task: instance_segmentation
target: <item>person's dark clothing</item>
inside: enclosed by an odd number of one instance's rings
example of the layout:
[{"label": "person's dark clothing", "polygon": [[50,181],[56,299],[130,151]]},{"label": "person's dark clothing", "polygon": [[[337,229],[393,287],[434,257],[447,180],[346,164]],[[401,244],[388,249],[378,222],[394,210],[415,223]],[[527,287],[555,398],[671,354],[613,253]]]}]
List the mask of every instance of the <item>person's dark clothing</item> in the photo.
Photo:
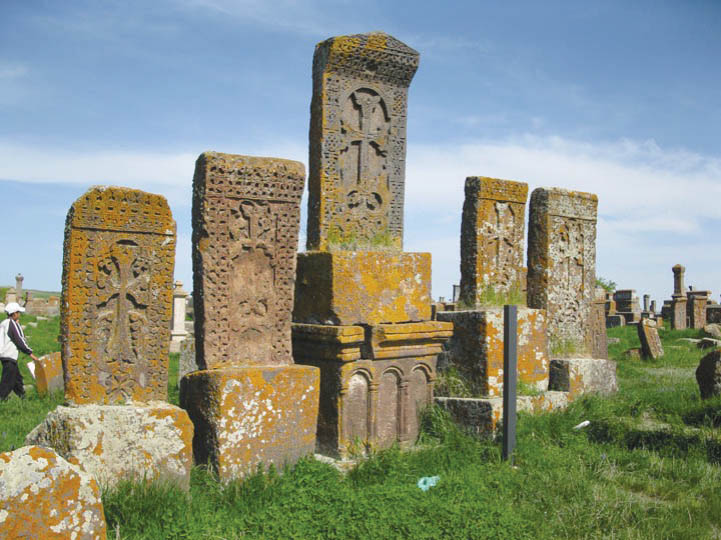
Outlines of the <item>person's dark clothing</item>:
[{"label": "person's dark clothing", "polygon": [[24,386],[22,377],[17,363],[18,349],[27,355],[32,354],[32,350],[28,345],[21,327],[19,323],[9,318],[0,323],[0,361],[2,364],[2,375],[0,378],[0,400],[5,400],[13,391],[21,397],[24,397]]},{"label": "person's dark clothing", "polygon": [[24,397],[25,393],[24,388],[24,382],[18,366],[17,362],[8,358],[0,358],[2,365],[2,376],[0,379],[0,400],[6,400],[13,390],[19,397]]}]

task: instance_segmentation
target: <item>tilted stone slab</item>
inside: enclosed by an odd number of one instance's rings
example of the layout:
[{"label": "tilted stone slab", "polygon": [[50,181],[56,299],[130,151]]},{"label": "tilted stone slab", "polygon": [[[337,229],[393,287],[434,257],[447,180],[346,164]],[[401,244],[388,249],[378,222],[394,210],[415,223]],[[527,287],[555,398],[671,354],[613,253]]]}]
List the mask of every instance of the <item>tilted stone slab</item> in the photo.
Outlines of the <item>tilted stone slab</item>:
[{"label": "tilted stone slab", "polygon": [[510,293],[520,295],[522,288],[524,259],[525,219],[525,207],[528,194],[528,185],[524,183],[485,177],[467,177],[465,184],[465,196],[461,228],[461,266],[460,299],[468,307],[481,305],[486,296],[501,297]]},{"label": "tilted stone slab", "polygon": [[528,307],[547,310],[549,338],[555,342],[571,342],[580,356],[590,356],[592,352],[591,312],[595,289],[596,229],[598,199],[594,194],[551,188],[537,188],[531,195],[529,219],[528,272]]},{"label": "tilted stone slab", "polygon": [[187,491],[189,486],[192,457],[193,426],[187,414],[182,408],[166,403],[156,402],[142,405],[127,404],[123,406],[86,405],[78,407],[59,406],[48,414],[43,422],[31,431],[26,438],[25,443],[51,447],[70,462],[80,466],[89,473],[103,486],[112,486],[121,480],[160,480],[174,483]]},{"label": "tilted stone slab", "polygon": [[582,394],[591,392],[603,394],[615,393],[618,389],[616,374],[616,362],[604,359],[578,358],[567,358],[563,359],[552,359],[550,364],[549,383],[549,390],[568,392],[571,400]]},{"label": "tilted stone slab", "polygon": [[37,362],[34,362],[35,366],[35,374],[36,386],[38,394],[43,395],[64,389],[64,384],[61,353],[59,352],[54,352],[39,358]]},{"label": "tilted stone slab", "polygon": [[175,223],[164,197],[132,189],[117,187],[93,187],[73,204],[68,213],[65,228],[61,313],[62,358],[65,371],[65,398],[74,404],[167,400],[168,351],[172,310],[172,283],[175,253]]},{"label": "tilted stone slab", "polygon": [[83,540],[106,540],[106,526],[100,490],[96,481],[79,467],[68,462],[52,450],[36,446],[26,446],[11,452],[0,453],[0,537],[6,539]]},{"label": "tilted stone slab", "polygon": [[197,159],[193,184],[193,230],[194,314],[197,364],[202,369],[246,365],[287,365],[292,363],[290,316],[292,310],[299,222],[299,206],[304,184],[304,168],[301,163],[282,159],[255,157],[206,152]]},{"label": "tilted stone slab", "polygon": [[195,371],[182,378],[180,393],[182,407],[186,409],[195,426],[193,448],[196,464],[210,463],[224,482],[254,473],[259,464],[280,468],[314,452],[319,393],[319,369],[310,366],[290,365],[289,366],[237,367]]},{"label": "tilted stone slab", "polygon": [[721,394],[721,350],[714,350],[701,359],[695,373],[696,378],[702,399],[708,399]]},{"label": "tilted stone slab", "polygon": [[296,286],[296,300],[293,312],[293,322],[313,324],[346,325],[414,322],[430,319],[431,305],[431,255],[427,253],[406,253],[338,251],[334,252],[311,252],[299,253]]},{"label": "tilted stone slab", "polygon": [[643,319],[637,326],[637,331],[641,346],[642,354],[644,358],[655,359],[659,358],[664,355],[664,351],[661,340],[658,333],[656,322],[648,319]]},{"label": "tilted stone slab", "polygon": [[311,105],[307,250],[351,249],[355,250],[402,249],[406,143],[407,90],[419,64],[419,53],[392,37],[381,32],[334,37],[317,44],[313,61],[313,95]]}]

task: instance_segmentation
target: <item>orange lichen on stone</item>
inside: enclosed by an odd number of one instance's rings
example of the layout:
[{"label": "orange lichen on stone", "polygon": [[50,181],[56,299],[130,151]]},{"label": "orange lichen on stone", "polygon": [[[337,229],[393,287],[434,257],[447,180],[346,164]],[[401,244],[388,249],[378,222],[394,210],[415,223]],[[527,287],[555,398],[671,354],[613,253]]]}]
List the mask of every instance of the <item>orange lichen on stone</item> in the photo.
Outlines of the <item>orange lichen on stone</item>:
[{"label": "orange lichen on stone", "polygon": [[436,355],[441,352],[444,343],[453,335],[453,323],[438,321],[425,321],[414,323],[382,324],[371,327],[369,340],[365,357],[377,360],[382,359],[429,356]]},{"label": "orange lichen on stone", "polygon": [[290,366],[238,367],[196,371],[188,374],[181,381],[181,405],[187,410],[195,428],[193,448],[197,464],[209,463],[216,469],[222,481],[241,478],[256,471],[259,464],[266,466],[274,464],[278,469],[314,452],[320,385],[318,369],[310,366],[288,365]]},{"label": "orange lichen on stone", "polygon": [[305,358],[311,358],[319,360],[334,360],[342,362],[350,362],[361,359],[361,348],[365,339],[365,332],[362,326],[337,326],[313,324],[292,323],[292,339],[294,359]]},{"label": "orange lichen on stone", "polygon": [[169,325],[172,312],[172,282],[175,248],[175,225],[165,197],[132,189],[117,187],[93,187],[74,203],[68,213],[65,232],[61,318],[62,362],[66,380],[65,397],[70,403],[121,403],[129,400],[144,401],[167,398],[167,366],[170,335]]},{"label": "orange lichen on stone", "polygon": [[64,387],[61,352],[54,352],[39,358],[35,365],[35,376],[37,392],[42,395],[58,390],[62,390]]},{"label": "orange lichen on stone", "polygon": [[338,251],[334,252],[307,252],[298,254],[298,262],[293,320],[300,323],[344,325],[394,323],[430,320],[431,255],[426,253],[357,252]]},{"label": "orange lichen on stone", "polygon": [[106,526],[99,487],[94,479],[78,467],[70,464],[51,450],[35,446],[26,446],[12,452],[0,454],[0,488],[0,537],[9,539],[24,538],[34,538],[52,540],[65,540],[70,538],[80,540],[104,540],[106,536]]}]

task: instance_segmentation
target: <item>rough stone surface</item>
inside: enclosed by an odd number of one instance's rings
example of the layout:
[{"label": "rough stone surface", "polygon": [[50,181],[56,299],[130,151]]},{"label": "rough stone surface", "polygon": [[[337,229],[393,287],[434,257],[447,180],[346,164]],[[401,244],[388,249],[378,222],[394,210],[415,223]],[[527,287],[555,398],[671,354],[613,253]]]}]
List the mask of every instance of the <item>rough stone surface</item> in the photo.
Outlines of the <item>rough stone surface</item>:
[{"label": "rough stone surface", "polygon": [[591,392],[595,392],[603,394],[609,394],[617,391],[616,362],[610,360],[583,358],[568,358],[564,359],[551,359],[550,372],[549,390],[569,392],[569,400],[581,394]]},{"label": "rough stone surface", "polygon": [[61,334],[66,400],[74,404],[161,400],[167,399],[167,372],[172,306],[172,283],[175,249],[175,223],[164,197],[132,189],[116,187],[93,187],[73,204],[68,213],[65,228],[61,313]]},{"label": "rough stone surface", "polygon": [[721,339],[721,324],[713,323],[715,324],[707,324],[703,329],[706,334],[713,338],[717,339]]},{"label": "rough stone surface", "polygon": [[684,296],[680,296],[672,299],[670,311],[671,323],[671,328],[675,330],[687,329],[687,298]]},{"label": "rough stone surface", "polygon": [[460,300],[469,307],[481,305],[488,296],[501,297],[513,292],[520,294],[522,287],[524,258],[525,208],[529,186],[525,183],[482,177],[467,177],[465,184],[465,193],[461,229],[461,265]]},{"label": "rough stone surface", "polygon": [[721,323],[721,305],[707,305],[706,310],[706,320],[709,324],[713,323],[714,324]]},{"label": "rough stone surface", "polygon": [[689,326],[690,328],[701,329],[706,325],[706,309],[709,296],[708,291],[691,291],[687,296],[687,314]]},{"label": "rough stone surface", "polygon": [[35,374],[36,386],[38,394],[44,395],[56,391],[64,389],[64,385],[61,352],[55,352],[41,357],[35,363]]},{"label": "rough stone surface", "polygon": [[641,346],[642,354],[644,358],[655,359],[659,358],[664,355],[664,351],[661,340],[659,336],[655,321],[644,319],[637,325],[637,331]]},{"label": "rough stone surface", "polygon": [[26,444],[35,444],[53,448],[65,459],[87,471],[102,485],[111,486],[123,479],[160,479],[173,482],[188,490],[192,460],[192,447],[193,427],[186,412],[178,407],[166,403],[154,402],[149,404],[116,406],[112,405],[87,405],[76,407],[59,406],[48,414],[44,421],[26,436]]},{"label": "rough stone surface", "polygon": [[180,345],[180,353],[178,371],[178,383],[180,386],[180,381],[186,374],[199,369],[196,361],[195,342],[195,338],[189,335]]},{"label": "rough stone surface", "polygon": [[595,288],[595,297],[592,305],[590,326],[591,332],[591,353],[593,358],[608,359],[608,347],[606,327],[605,304],[606,304],[605,295],[605,290],[602,288]]},{"label": "rough stone surface", "polygon": [[714,350],[702,358],[695,372],[697,381],[702,399],[707,399],[721,394],[721,350]]},{"label": "rough stone surface", "polygon": [[6,539],[81,540],[106,540],[106,526],[100,490],[95,480],[77,466],[69,463],[50,449],[27,445],[12,452],[0,453],[0,538]]},{"label": "rough stone surface", "polygon": [[319,374],[317,369],[309,366],[288,365],[284,366],[257,366],[224,368],[196,371],[188,374],[182,379],[180,393],[181,404],[188,412],[195,426],[193,445],[196,464],[211,463],[223,482],[239,478],[256,471],[259,464],[267,466],[274,464],[278,469],[314,452],[319,393]]},{"label": "rough stone surface", "polygon": [[294,161],[206,152],[197,159],[193,184],[193,231],[194,313],[197,363],[201,369],[245,365],[287,365],[292,363],[290,317],[293,301],[299,221],[299,206],[304,184],[304,166]]},{"label": "rough stone surface", "polygon": [[313,95],[311,105],[307,250],[358,249],[402,249],[406,140],[407,92],[419,63],[419,53],[382,31],[375,33],[333,37],[316,45],[313,63]]},{"label": "rough stone surface", "polygon": [[626,323],[624,316],[617,314],[612,315],[608,315],[606,318],[606,328],[611,328],[620,326],[624,326]]},{"label": "rough stone surface", "polygon": [[[481,393],[490,397],[501,396],[503,391],[504,316],[502,307],[476,310],[452,312],[441,312],[437,314],[438,320],[453,323],[453,338],[446,343],[447,361],[458,368],[461,373],[479,385]],[[519,307],[517,311],[518,338],[517,347],[517,367],[519,380],[539,390],[547,390],[549,373],[549,357],[546,327],[546,312],[542,310]]]},{"label": "rough stone surface", "polygon": [[557,189],[536,188],[531,195],[529,222],[528,267],[528,307],[546,309],[549,338],[555,342],[572,342],[580,356],[590,356],[592,351],[591,311],[595,290],[595,279],[597,196],[593,194]]},{"label": "rough stone surface", "polygon": [[427,253],[405,253],[337,251],[299,253],[296,286],[296,301],[293,313],[293,320],[300,323],[342,325],[393,323],[429,320],[431,315],[431,255]]}]

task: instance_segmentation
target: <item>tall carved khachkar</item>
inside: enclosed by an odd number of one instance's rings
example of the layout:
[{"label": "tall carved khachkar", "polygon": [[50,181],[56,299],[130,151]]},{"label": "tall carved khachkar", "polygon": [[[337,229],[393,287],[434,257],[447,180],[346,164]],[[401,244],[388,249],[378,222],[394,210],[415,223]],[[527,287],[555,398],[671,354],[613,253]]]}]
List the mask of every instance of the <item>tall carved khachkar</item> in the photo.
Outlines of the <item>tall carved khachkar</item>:
[{"label": "tall carved khachkar", "polygon": [[293,315],[293,354],[296,361],[321,368],[321,397],[318,426],[318,450],[344,456],[355,449],[413,443],[419,431],[418,412],[431,401],[437,354],[450,333],[451,324],[430,320],[430,253],[402,253],[407,89],[418,66],[419,54],[392,37],[380,32],[362,35],[334,37],[317,45],[314,58],[314,87],[311,108],[309,200],[307,252],[299,254]]},{"label": "tall carved khachkar", "polygon": [[97,187],[89,190],[72,205],[67,217],[65,230],[61,314],[62,357],[65,370],[65,397],[73,404],[93,403],[106,404],[167,399],[167,372],[172,306],[172,284],[175,248],[175,223],[164,197],[126,188],[112,187]]},{"label": "tall carved khachkar", "polygon": [[553,188],[549,189],[539,188],[532,193],[529,220],[528,271],[528,303],[530,307],[547,309],[548,315],[548,331],[552,340],[569,343],[582,355],[590,356],[592,349],[591,310],[595,295],[595,251],[597,208],[597,196],[592,194]]},{"label": "tall carved khachkar", "polygon": [[350,245],[353,249],[402,248],[406,142],[407,90],[419,64],[419,53],[387,34],[374,33],[330,38],[316,46],[313,64],[313,95],[311,105],[309,192],[308,250],[324,250]]},{"label": "tall carved khachkar", "polygon": [[180,391],[181,404],[187,410],[195,426],[194,453],[198,463],[211,462],[223,480],[237,478],[256,470],[259,463],[282,466],[312,452],[314,448],[319,389],[318,370],[314,367],[293,365],[291,351],[291,314],[293,302],[299,220],[299,206],[304,184],[304,165],[294,161],[206,152],[196,162],[193,192],[193,247],[195,344],[198,369],[182,377]]},{"label": "tall carved khachkar", "polygon": [[499,297],[513,292],[521,294],[524,258],[525,208],[528,192],[528,185],[524,183],[483,177],[468,177],[465,184],[465,197],[461,230],[461,302],[469,307],[483,303],[484,296]]}]

